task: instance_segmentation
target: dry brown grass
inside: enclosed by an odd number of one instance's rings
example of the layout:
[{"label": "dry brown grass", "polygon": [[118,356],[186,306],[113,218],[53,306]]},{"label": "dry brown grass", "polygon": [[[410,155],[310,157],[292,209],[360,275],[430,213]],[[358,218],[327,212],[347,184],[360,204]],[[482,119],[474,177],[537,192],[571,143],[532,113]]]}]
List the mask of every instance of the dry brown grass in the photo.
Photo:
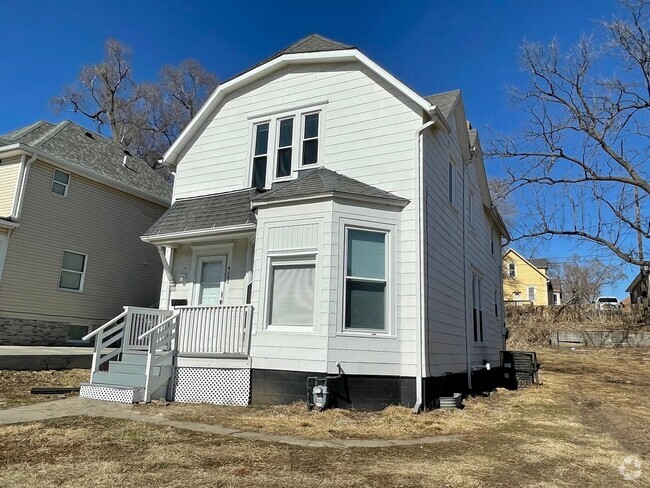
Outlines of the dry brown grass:
[{"label": "dry brown grass", "polygon": [[[0,410],[13,407],[58,399],[60,395],[30,395],[31,388],[40,387],[79,387],[80,383],[88,381],[89,377],[89,371],[82,369],[57,371],[53,370],[43,371],[20,371],[0,370]],[[74,394],[67,394],[70,396]]]},{"label": "dry brown grass", "polygon": [[[543,386],[515,392],[500,391],[495,397],[470,399],[463,411],[433,412],[414,417],[404,409],[392,408],[384,412],[368,413],[333,411],[312,414],[300,406],[239,409],[203,406],[148,406],[140,412],[171,417],[200,415],[202,420],[247,429],[312,437],[329,438],[344,437],[387,437],[386,429],[397,437],[453,433],[462,435],[460,441],[407,447],[336,449],[300,447],[250,441],[121,420],[78,418],[0,427],[0,486],[218,486],[286,487],[295,486],[344,487],[440,486],[487,487],[573,487],[650,486],[650,409],[649,367],[650,351],[639,350],[541,351]],[[627,455],[637,455],[644,461],[642,477],[633,482],[624,482],[617,468]]]}]

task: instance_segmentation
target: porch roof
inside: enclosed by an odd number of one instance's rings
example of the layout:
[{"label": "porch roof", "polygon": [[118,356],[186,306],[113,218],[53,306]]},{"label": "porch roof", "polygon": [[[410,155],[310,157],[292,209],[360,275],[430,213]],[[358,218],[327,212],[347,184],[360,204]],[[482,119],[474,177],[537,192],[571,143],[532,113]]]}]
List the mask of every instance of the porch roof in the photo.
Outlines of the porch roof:
[{"label": "porch roof", "polygon": [[148,237],[193,231],[216,229],[256,223],[255,215],[251,209],[251,198],[259,191],[253,188],[248,189],[177,200],[142,237]]}]

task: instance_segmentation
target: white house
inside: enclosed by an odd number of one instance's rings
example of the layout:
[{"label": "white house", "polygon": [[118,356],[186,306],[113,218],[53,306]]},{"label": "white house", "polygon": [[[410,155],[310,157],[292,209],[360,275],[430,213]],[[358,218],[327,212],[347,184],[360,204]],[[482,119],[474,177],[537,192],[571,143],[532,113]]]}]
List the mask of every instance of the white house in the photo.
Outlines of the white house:
[{"label": "white house", "polygon": [[[468,389],[489,377],[487,365],[498,366],[500,350],[504,348],[502,304],[501,241],[509,235],[490,198],[478,135],[467,123],[460,91],[421,97],[353,47],[312,34],[247,71],[221,84],[166,154],[165,162],[176,174],[172,207],[141,239],[158,247],[165,270],[159,311],[128,308],[114,321],[94,332],[97,344],[92,380],[81,389],[84,396],[130,402],[165,395],[176,401],[237,404],[288,402],[307,399],[308,387],[327,376],[333,405],[366,409],[401,403],[418,409],[446,393]],[[98,370],[108,360],[109,372]],[[121,344],[116,350],[102,349]]]}]

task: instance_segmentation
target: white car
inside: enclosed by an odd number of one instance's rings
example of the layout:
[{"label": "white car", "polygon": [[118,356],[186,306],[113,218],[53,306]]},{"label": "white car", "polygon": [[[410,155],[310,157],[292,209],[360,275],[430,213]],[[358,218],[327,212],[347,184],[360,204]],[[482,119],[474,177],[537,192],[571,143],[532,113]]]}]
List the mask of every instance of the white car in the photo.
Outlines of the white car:
[{"label": "white car", "polygon": [[608,296],[603,296],[597,298],[595,302],[597,309],[602,311],[609,310],[618,310],[621,308],[621,304],[617,298]]}]

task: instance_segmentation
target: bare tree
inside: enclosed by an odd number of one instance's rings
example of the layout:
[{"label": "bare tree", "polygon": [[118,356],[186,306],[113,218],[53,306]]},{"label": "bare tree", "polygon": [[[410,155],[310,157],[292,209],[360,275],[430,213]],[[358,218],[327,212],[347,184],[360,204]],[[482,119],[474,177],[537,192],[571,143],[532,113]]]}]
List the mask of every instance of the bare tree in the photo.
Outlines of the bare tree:
[{"label": "bare tree", "polygon": [[138,83],[134,81],[129,48],[116,40],[110,38],[105,44],[105,60],[101,63],[84,67],[75,83],[65,88],[62,95],[53,99],[53,106],[58,113],[67,110],[83,115],[93,122],[99,132],[108,132],[112,139],[122,144],[134,154],[148,161],[153,167],[196,113],[218,84],[216,76],[203,68],[199,62],[194,60],[183,61],[178,67],[166,66],[160,71],[160,81],[156,83]]},{"label": "bare tree", "polygon": [[547,46],[525,41],[521,51],[522,66],[531,78],[527,89],[511,91],[513,102],[529,116],[526,128],[516,137],[496,136],[487,152],[490,156],[503,158],[510,178],[508,192],[525,211],[514,230],[519,238],[547,237],[556,235],[574,237],[608,249],[623,261],[639,266],[650,266],[650,261],[643,256],[636,238],[650,239],[648,223],[650,212],[650,161],[650,4],[649,0],[631,0],[623,3],[625,17],[601,23],[596,33],[581,40],[576,46],[563,53],[556,40]]},{"label": "bare tree", "polygon": [[510,194],[510,180],[507,178],[499,178],[495,177],[488,180],[488,184],[493,202],[508,227],[515,225],[515,221],[518,213],[517,207]]},{"label": "bare tree", "polygon": [[570,301],[574,303],[590,303],[594,302],[601,292],[604,287],[614,285],[622,280],[626,279],[626,274],[622,272],[618,266],[608,265],[597,259],[582,262],[578,256],[574,256],[571,260],[564,263],[559,273],[565,296],[565,301]]}]

